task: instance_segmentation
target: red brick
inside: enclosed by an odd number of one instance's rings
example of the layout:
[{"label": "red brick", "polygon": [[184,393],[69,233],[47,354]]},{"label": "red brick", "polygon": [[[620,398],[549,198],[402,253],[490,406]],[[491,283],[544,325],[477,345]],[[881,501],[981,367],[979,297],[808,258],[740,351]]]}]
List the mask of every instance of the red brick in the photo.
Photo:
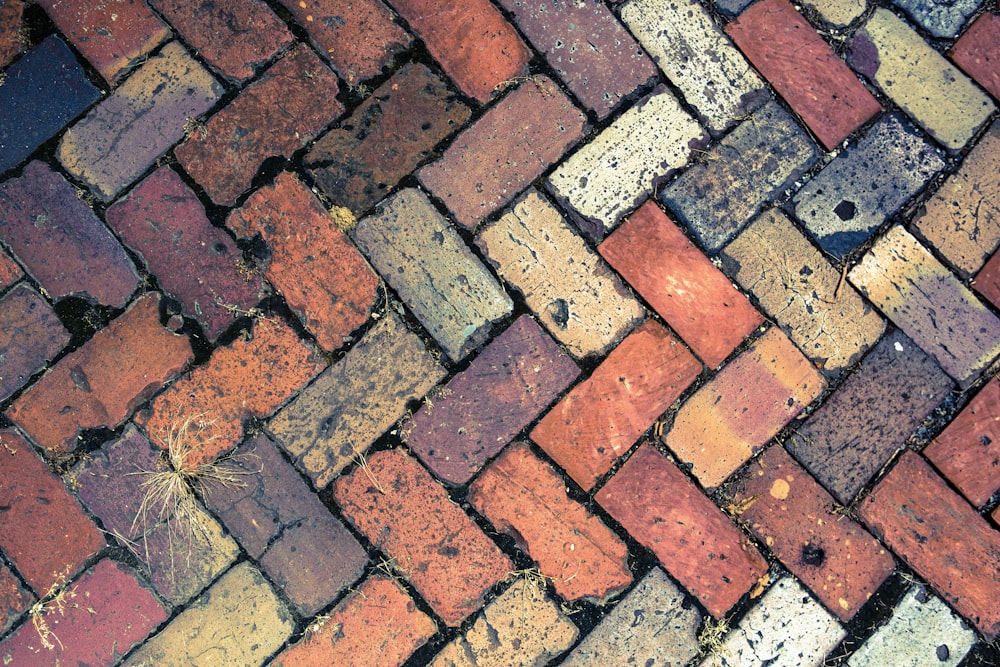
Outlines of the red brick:
[{"label": "red brick", "polygon": [[4,251],[0,250],[0,290],[5,290],[22,278],[24,274],[19,265]]},{"label": "red brick", "polygon": [[22,585],[11,569],[5,563],[0,563],[0,636],[12,626],[15,619],[28,610],[35,600],[34,596],[26,589]]},{"label": "red brick", "polygon": [[281,60],[269,68],[263,76],[246,89],[226,107],[207,121],[203,131],[196,131],[174,150],[181,165],[206,189],[212,200],[219,204],[232,205],[243,191],[249,188],[258,169],[266,158],[277,156],[287,158],[314,138],[344,110],[336,97],[338,90],[336,78],[329,68],[306,45],[299,45]]},{"label": "red brick", "polygon": [[70,337],[49,305],[36,291],[23,283],[0,298],[0,400],[4,400],[25,384],[32,375],[41,370],[69,341]]},{"label": "red brick", "polygon": [[894,559],[864,528],[847,516],[831,514],[836,501],[780,446],[776,444],[766,451],[736,482],[731,508],[760,541],[764,542],[791,573],[810,589],[828,609],[845,621],[853,617],[895,568]]},{"label": "red brick", "polygon": [[460,3],[441,4],[433,0],[392,0],[392,5],[424,41],[431,55],[439,62],[446,73],[464,93],[485,104],[499,85],[524,74],[530,53],[513,28],[488,0],[470,0]]},{"label": "red brick", "polygon": [[648,444],[641,447],[594,497],[637,541],[653,551],[666,570],[701,602],[712,616],[720,619],[767,570],[767,565],[762,556],[721,510],[669,460]]},{"label": "red brick", "polygon": [[35,442],[50,451],[69,451],[77,447],[79,434],[86,429],[102,427],[117,428],[137,406],[179,373],[193,357],[187,337],[172,334],[159,323],[159,294],[151,293],[136,301],[127,311],[80,348],[63,358],[38,381],[22,394],[7,412],[8,417],[26,431]]},{"label": "red brick", "polygon": [[787,0],[761,0],[749,8],[726,27],[726,31],[753,64],[786,100],[828,150],[832,150],[866,121],[881,111],[881,106],[847,66]]},{"label": "red brick", "polygon": [[1000,251],[995,251],[976,275],[972,285],[974,289],[995,305],[1000,304]]},{"label": "red brick", "polygon": [[762,316],[750,303],[654,202],[649,200],[599,246],[599,252],[667,322],[708,366],[715,368],[752,332],[762,323]]},{"label": "red brick", "polygon": [[423,185],[446,203],[458,223],[471,230],[483,218],[506,204],[553,163],[582,136],[586,118],[549,78],[538,76],[525,81],[520,86],[492,108],[473,125],[457,137],[441,158],[420,170],[418,177]]},{"label": "red brick", "polygon": [[26,28],[23,23],[23,13],[25,5],[25,0],[9,0],[0,6],[0,69],[4,68],[23,50],[28,46],[27,41]]},{"label": "red brick", "polygon": [[943,480],[921,456],[906,450],[897,464],[860,505],[860,515],[877,536],[933,587],[955,610],[973,624],[991,641],[1000,633],[1000,570],[995,566],[1000,560],[1000,534]]},{"label": "red brick", "polygon": [[523,550],[536,562],[542,575],[551,579],[557,593],[567,600],[588,599],[600,602],[631,584],[627,547],[619,538],[584,507],[567,496],[565,484],[552,468],[536,457],[525,444],[514,444],[490,465],[471,487],[469,501],[501,531],[512,536]]},{"label": "red brick", "polygon": [[45,595],[61,573],[70,578],[81,569],[85,561],[105,546],[105,541],[95,525],[85,514],[77,501],[62,482],[15,431],[8,429],[0,432],[3,450],[0,454],[0,507],[5,508],[0,515],[0,548],[40,598]]},{"label": "red brick", "polygon": [[531,438],[537,443],[585,489],[590,489],[678,397],[700,373],[702,366],[665,328],[652,320],[641,325],[610,353],[587,380],[578,385],[547,414],[531,432]]},{"label": "red brick", "polygon": [[980,15],[956,43],[948,50],[948,55],[957,65],[974,79],[996,99],[1000,100],[1000,15],[987,11]]},{"label": "red brick", "polygon": [[274,184],[258,190],[241,207],[230,214],[226,224],[240,238],[251,239],[258,235],[270,250],[262,268],[269,281],[280,291],[291,309],[299,315],[324,349],[331,351],[343,346],[350,333],[366,322],[378,296],[379,278],[319,201],[293,174],[286,172],[279,175]]},{"label": "red brick", "polygon": [[467,369],[458,374],[446,385],[441,398],[426,404],[414,416],[408,427],[407,444],[438,477],[454,484],[464,484],[492,457],[533,420],[579,375],[579,369],[542,330],[530,316],[524,315],[486,347]]},{"label": "red brick", "polygon": [[[451,501],[446,492],[417,461],[399,449],[379,452],[369,457],[367,469],[358,468],[335,484],[334,497],[349,520],[374,546],[387,554],[398,571],[409,580],[446,624],[455,627],[479,608],[487,591],[513,570],[512,563],[467,515]],[[462,573],[457,577],[440,576],[445,572]]]}]

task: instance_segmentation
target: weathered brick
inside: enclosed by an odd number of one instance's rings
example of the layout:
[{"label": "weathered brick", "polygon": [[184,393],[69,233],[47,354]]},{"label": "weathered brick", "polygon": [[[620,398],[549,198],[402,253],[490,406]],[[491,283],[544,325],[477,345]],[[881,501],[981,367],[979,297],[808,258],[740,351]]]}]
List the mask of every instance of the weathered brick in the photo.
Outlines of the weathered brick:
[{"label": "weathered brick", "polygon": [[878,8],[855,35],[850,46],[852,67],[873,82],[921,127],[951,151],[960,150],[995,110],[995,104],[963,74],[946,60],[900,19],[887,9]]},{"label": "weathered brick", "polygon": [[1000,99],[1000,70],[997,65],[1000,60],[1000,15],[986,10],[975,21],[956,43],[948,50],[948,55],[957,65],[974,79],[996,99]]},{"label": "weathered brick", "polygon": [[652,320],[641,325],[610,353],[588,379],[578,385],[551,410],[542,419],[531,432],[531,438],[537,443],[585,489],[590,489],[680,395],[701,372],[701,364],[663,326]]},{"label": "weathered brick", "polygon": [[191,348],[186,337],[171,333],[159,323],[159,294],[151,293],[136,301],[128,310],[81,347],[63,358],[15,401],[6,414],[38,444],[50,451],[70,451],[78,445],[78,438],[86,428],[118,428],[137,406],[180,372],[192,358]]},{"label": "weathered brick", "polygon": [[420,170],[417,175],[423,185],[446,204],[458,223],[473,230],[482,219],[506,204],[577,142],[583,134],[586,118],[551,80],[542,75],[526,80],[453,141],[441,158]]},{"label": "weathered brick", "polygon": [[968,18],[977,11],[980,3],[975,0],[892,0],[894,4],[902,9],[917,23],[935,37],[942,38],[954,38]]},{"label": "weathered brick", "polygon": [[1000,534],[940,477],[921,456],[906,450],[897,464],[860,505],[860,516],[882,541],[899,555],[949,603],[990,641],[1000,634],[1000,571],[994,566],[1000,557]]},{"label": "weathered brick", "polygon": [[387,312],[344,357],[325,371],[295,399],[271,420],[268,430],[292,457],[298,467],[310,477],[317,488],[322,488],[338,475],[353,459],[360,457],[373,442],[404,415],[409,401],[421,398],[447,374],[418,337],[407,329],[390,308]]},{"label": "weathered brick", "polygon": [[0,298],[0,400],[5,400],[26,383],[31,376],[44,368],[47,364],[70,341],[70,336],[46,301],[27,284],[21,284]]},{"label": "weathered brick", "polygon": [[5,251],[0,251],[0,291],[4,291],[11,287],[25,275],[19,264]]},{"label": "weathered brick", "polygon": [[837,28],[845,28],[864,13],[867,8],[867,0],[808,0],[802,4],[815,10],[824,20]]},{"label": "weathered brick", "polygon": [[24,16],[25,0],[9,0],[0,7],[0,69],[5,68],[28,44],[25,32]]},{"label": "weathered brick", "polygon": [[727,365],[708,383],[702,387],[682,405],[669,432],[663,436],[664,443],[684,462],[691,465],[690,472],[708,489],[719,485],[823,392],[826,384],[821,375],[778,328],[772,328]]},{"label": "weathered brick", "polygon": [[635,453],[595,496],[596,501],[639,542],[652,550],[666,570],[700,601],[712,616],[720,618],[767,572],[767,566],[762,556],[721,510],[669,460],[650,445],[644,444]]},{"label": "weathered brick", "polygon": [[4,563],[0,563],[0,635],[6,633],[12,626],[15,620],[35,602],[35,598],[30,591],[23,587],[11,569]]},{"label": "weathered brick", "polygon": [[359,221],[353,232],[355,240],[374,266],[453,360],[460,360],[485,342],[493,323],[506,317],[512,311],[512,301],[495,279],[463,242],[455,230],[419,189],[411,188],[399,192],[386,201],[370,216]]},{"label": "weathered brick", "polygon": [[896,225],[882,236],[848,275],[849,280],[918,345],[936,359],[939,365],[963,387],[972,383],[1000,351],[1000,320],[982,305],[969,290],[903,227]]},{"label": "weathered brick", "polygon": [[[472,520],[451,500],[446,492],[416,460],[399,449],[377,452],[368,458],[366,468],[358,468],[334,484],[334,496],[345,515],[363,535],[391,558],[395,568],[409,580],[447,625],[456,626],[479,608],[487,591],[513,569],[512,563]],[[445,570],[463,572],[460,578],[444,578],[437,576]]]},{"label": "weathered brick", "polygon": [[264,274],[280,292],[291,309],[300,316],[321,347],[329,351],[341,348],[352,332],[366,322],[378,298],[379,278],[319,201],[294,174],[283,172],[272,185],[261,188],[227,218],[226,225],[240,238],[248,240],[259,237],[267,247],[267,259],[261,261]]},{"label": "weathered brick", "polygon": [[626,545],[584,507],[567,496],[565,484],[553,469],[533,454],[526,445],[520,443],[511,446],[487,468],[471,487],[469,502],[501,531],[512,536],[530,557],[537,562],[540,573],[551,580],[557,593],[567,600],[588,599],[599,602],[624,589],[632,582]]},{"label": "weathered brick", "polygon": [[762,323],[762,316],[733,285],[660,209],[651,199],[635,212],[599,246],[599,252],[665,320],[709,367],[718,367],[743,339]]},{"label": "weathered brick", "polygon": [[88,206],[78,198],[72,185],[45,164],[35,161],[26,166],[21,177],[0,183],[0,235],[51,299],[57,300],[65,296],[75,296],[113,307],[123,307],[138,284],[138,276],[133,264],[119,243]]},{"label": "weathered brick", "polygon": [[481,231],[476,243],[501,276],[523,295],[527,304],[556,340],[577,358],[605,352],[641,320],[644,308],[628,292],[621,280],[564,219],[559,211],[535,190],[531,189],[507,214]]},{"label": "weathered brick", "polygon": [[974,280],[971,286],[978,292],[996,306],[1000,303],[1000,252],[995,252],[976,275]]},{"label": "weathered brick", "polygon": [[530,316],[524,315],[491,342],[472,362],[469,367],[454,377],[443,389],[441,398],[425,404],[407,425],[407,444],[438,477],[456,485],[466,483],[488,459],[494,456],[543,411],[579,374],[578,368],[541,329]]},{"label": "weathered brick", "polygon": [[470,109],[452,94],[443,80],[421,63],[408,63],[378,88],[346,119],[316,142],[305,160],[319,187],[337,204],[348,207],[355,215],[360,215],[389,194],[401,180],[432,154],[434,147],[449,136],[467,121],[471,113]]},{"label": "weathered brick", "polygon": [[286,159],[313,139],[332,121],[343,112],[343,107],[336,97],[338,90],[335,74],[307,46],[300,44],[270,68],[226,107],[207,121],[202,129],[194,131],[175,150],[175,155],[185,170],[201,184],[213,201],[219,204],[230,205],[249,187],[260,166],[267,158],[279,156]]},{"label": "weathered brick", "polygon": [[686,113],[672,93],[660,85],[651,94],[629,109],[590,142],[562,163],[548,178],[548,187],[573,215],[577,225],[591,240],[600,240],[615,227],[620,219],[649,196],[658,183],[686,164],[693,149],[702,145],[708,138],[700,125]]}]

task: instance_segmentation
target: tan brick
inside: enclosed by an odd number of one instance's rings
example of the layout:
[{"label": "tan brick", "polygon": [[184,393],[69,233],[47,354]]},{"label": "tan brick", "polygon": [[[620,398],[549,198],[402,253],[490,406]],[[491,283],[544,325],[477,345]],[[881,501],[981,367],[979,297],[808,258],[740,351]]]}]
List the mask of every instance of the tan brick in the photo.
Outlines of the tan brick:
[{"label": "tan brick", "polygon": [[847,26],[864,13],[867,7],[867,0],[808,0],[802,4],[817,11],[824,20],[836,27],[843,28]]}]

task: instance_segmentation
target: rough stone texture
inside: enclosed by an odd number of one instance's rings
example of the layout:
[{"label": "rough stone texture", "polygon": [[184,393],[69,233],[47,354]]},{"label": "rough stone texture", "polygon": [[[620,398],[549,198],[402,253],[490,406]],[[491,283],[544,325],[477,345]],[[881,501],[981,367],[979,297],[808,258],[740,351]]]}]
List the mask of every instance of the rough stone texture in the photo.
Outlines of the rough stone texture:
[{"label": "rough stone texture", "polygon": [[9,0],[0,7],[0,68],[5,68],[27,45],[27,39],[22,32],[24,28],[23,14],[26,0]]},{"label": "rough stone texture", "polygon": [[599,246],[599,252],[681,337],[710,368],[718,367],[748,334],[763,322],[756,309],[662,211],[651,199],[640,208]]},{"label": "rough stone texture", "polygon": [[933,148],[914,132],[909,131],[897,115],[889,114],[880,119],[857,143],[842,152],[794,196],[794,212],[825,251],[837,258],[843,258],[862,244],[936,173],[944,167],[944,162]]},{"label": "rough stone texture", "polygon": [[70,340],[70,336],[46,301],[27,284],[21,284],[0,298],[0,400],[5,400],[26,383],[31,376],[43,369]]},{"label": "rough stone texture", "polygon": [[[357,468],[334,485],[334,498],[346,516],[363,535],[392,559],[393,566],[409,581],[446,624],[455,627],[481,606],[484,595],[513,569],[512,563],[458,505],[451,502],[446,492],[416,460],[400,449],[377,452],[369,457],[366,469]],[[438,577],[445,571],[456,576]]]},{"label": "rough stone texture", "polygon": [[823,392],[827,384],[819,373],[779,329],[771,328],[684,403],[676,415],[672,429],[662,437],[664,442],[683,462],[691,465],[690,472],[708,489],[719,485]]},{"label": "rough stone texture", "polygon": [[701,364],[663,326],[654,321],[647,321],[626,338],[594,371],[588,379],[578,385],[542,418],[530,435],[583,489],[590,489],[680,395],[701,372]]},{"label": "rough stone texture", "polygon": [[754,216],[768,199],[783,190],[811,165],[817,157],[816,148],[803,130],[777,103],[772,101],[759,109],[704,155],[704,159],[694,164],[661,193],[661,198],[696,235],[703,245],[713,253],[719,249]]},{"label": "rough stone texture", "polygon": [[1000,99],[1000,45],[1000,15],[985,10],[976,20],[948,52],[948,57],[989,92],[996,99]]},{"label": "rough stone texture", "polygon": [[460,360],[486,341],[493,323],[506,317],[512,310],[512,301],[495,279],[469,249],[446,219],[442,217],[422,191],[410,188],[399,192],[381,205],[374,214],[359,221],[353,232],[355,240],[374,266],[453,360]]},{"label": "rough stone texture", "polygon": [[417,175],[423,185],[445,203],[459,224],[473,230],[483,218],[505,205],[576,143],[583,135],[586,118],[551,80],[543,76],[536,76],[526,80],[455,139],[441,158],[420,170]]},{"label": "rough stone texture", "polygon": [[1000,320],[982,305],[960,281],[934,258],[926,248],[901,226],[896,225],[883,235],[848,275],[852,283],[915,342],[936,359],[939,365],[963,387],[970,385],[1000,352]]},{"label": "rough stone texture", "polygon": [[981,3],[976,0],[892,0],[894,4],[902,9],[917,23],[935,37],[942,38],[954,38],[968,18],[975,13]]},{"label": "rough stone texture", "polygon": [[824,20],[837,28],[842,28],[846,27],[865,12],[867,5],[867,0],[809,0],[803,3],[818,12]]},{"label": "rough stone texture", "polygon": [[556,340],[577,358],[603,353],[636,325],[643,315],[643,307],[627,291],[620,279],[563,218],[560,212],[533,188],[507,214],[481,231],[476,242],[489,261],[503,278],[523,295],[527,304]]},{"label": "rough stone texture", "polygon": [[0,634],[6,633],[12,626],[15,620],[35,602],[35,598],[30,591],[23,587],[11,569],[5,563],[0,563]]},{"label": "rough stone texture", "polygon": [[879,88],[932,136],[950,150],[957,151],[963,147],[995,109],[994,103],[963,74],[947,61],[901,20],[887,9],[878,8],[851,41],[851,63],[853,68],[877,84]]}]

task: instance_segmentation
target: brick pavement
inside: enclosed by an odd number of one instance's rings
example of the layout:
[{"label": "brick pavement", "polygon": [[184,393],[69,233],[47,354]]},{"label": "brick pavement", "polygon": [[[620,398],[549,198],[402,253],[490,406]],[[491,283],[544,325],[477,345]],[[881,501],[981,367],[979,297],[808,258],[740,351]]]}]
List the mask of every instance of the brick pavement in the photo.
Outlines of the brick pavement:
[{"label": "brick pavement", "polygon": [[451,5],[419,0],[192,0],[6,0],[0,6],[0,656],[3,665],[759,665],[1000,665],[1000,365],[1000,173],[998,169],[1000,18],[994,1],[755,0],[478,0]]}]

